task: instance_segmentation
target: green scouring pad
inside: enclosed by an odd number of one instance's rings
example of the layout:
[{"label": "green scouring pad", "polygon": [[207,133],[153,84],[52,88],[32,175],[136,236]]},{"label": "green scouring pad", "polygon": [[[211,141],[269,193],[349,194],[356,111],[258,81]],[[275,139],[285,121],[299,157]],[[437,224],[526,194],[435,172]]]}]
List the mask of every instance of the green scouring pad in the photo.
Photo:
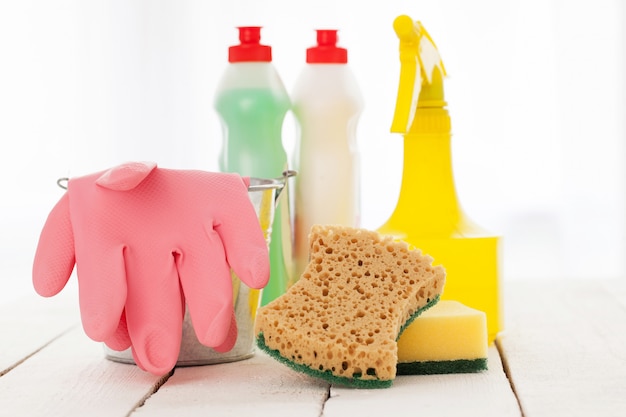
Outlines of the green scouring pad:
[{"label": "green scouring pad", "polygon": [[442,374],[465,373],[475,373],[487,370],[487,358],[480,358],[471,360],[463,359],[444,361],[420,361],[405,363],[397,363],[397,375],[425,375]]},{"label": "green scouring pad", "polygon": [[262,350],[268,353],[271,357],[297,371],[313,377],[319,378],[327,381],[333,384],[370,389],[387,388],[392,385],[393,380],[368,380],[360,379],[361,374],[353,374],[352,378],[345,377],[334,375],[331,370],[320,371],[303,364],[297,363],[281,355],[278,350],[269,348],[265,343],[264,333],[260,333],[257,337],[257,346]]}]

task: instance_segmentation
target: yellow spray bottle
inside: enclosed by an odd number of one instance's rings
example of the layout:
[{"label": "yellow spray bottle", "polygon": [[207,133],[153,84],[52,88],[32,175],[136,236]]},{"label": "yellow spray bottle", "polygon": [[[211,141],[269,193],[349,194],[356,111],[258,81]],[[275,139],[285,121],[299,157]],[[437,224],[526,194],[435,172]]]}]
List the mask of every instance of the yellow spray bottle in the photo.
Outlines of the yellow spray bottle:
[{"label": "yellow spray bottle", "polygon": [[447,275],[442,299],[456,300],[487,314],[488,337],[491,344],[502,327],[498,253],[499,237],[492,235],[470,220],[461,208],[457,197],[452,168],[451,147],[451,124],[444,97],[443,81],[446,72],[437,48],[422,24],[404,15],[394,19],[394,29],[399,39],[399,46],[401,67],[397,100],[391,132],[404,134],[404,162],[401,189],[395,210],[387,222],[379,228],[379,232],[404,240],[434,258],[434,263],[444,265]]}]

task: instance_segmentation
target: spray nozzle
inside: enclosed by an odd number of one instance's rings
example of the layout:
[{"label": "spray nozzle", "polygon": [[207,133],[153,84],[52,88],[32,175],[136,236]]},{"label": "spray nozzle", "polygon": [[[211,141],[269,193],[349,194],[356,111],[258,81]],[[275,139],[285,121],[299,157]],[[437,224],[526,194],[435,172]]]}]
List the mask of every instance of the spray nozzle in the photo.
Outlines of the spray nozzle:
[{"label": "spray nozzle", "polygon": [[420,21],[413,21],[409,16],[403,15],[396,18],[393,25],[395,31],[399,39],[399,48],[401,68],[395,112],[390,132],[399,133],[407,133],[411,124],[417,107],[444,107],[443,78],[447,75],[436,45]]}]

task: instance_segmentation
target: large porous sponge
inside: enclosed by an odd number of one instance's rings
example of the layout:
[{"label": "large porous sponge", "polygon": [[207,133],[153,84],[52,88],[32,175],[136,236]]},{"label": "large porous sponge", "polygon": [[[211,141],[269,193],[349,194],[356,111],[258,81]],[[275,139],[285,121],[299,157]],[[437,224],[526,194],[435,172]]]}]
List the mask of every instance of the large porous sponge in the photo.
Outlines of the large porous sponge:
[{"label": "large porous sponge", "polygon": [[373,231],[340,226],[317,226],[312,227],[310,235],[310,262],[299,280],[285,294],[258,310],[255,327],[258,345],[276,358],[300,371],[336,382],[361,387],[388,387],[396,376],[397,352],[397,339],[403,328],[422,311],[437,302],[444,286],[445,272],[442,266],[432,267],[432,258],[424,255],[417,249],[411,250],[405,242],[396,242],[390,237],[384,237]]}]

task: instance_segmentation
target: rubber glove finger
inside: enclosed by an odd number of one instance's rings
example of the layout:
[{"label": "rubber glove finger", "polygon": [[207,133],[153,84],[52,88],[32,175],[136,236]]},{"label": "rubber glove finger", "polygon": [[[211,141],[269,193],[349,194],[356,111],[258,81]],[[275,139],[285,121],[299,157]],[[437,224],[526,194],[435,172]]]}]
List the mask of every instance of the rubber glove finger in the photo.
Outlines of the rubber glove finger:
[{"label": "rubber glove finger", "polygon": [[268,248],[256,213],[249,199],[245,182],[241,181],[241,188],[232,186],[225,199],[224,210],[220,211],[219,219],[215,220],[214,228],[219,234],[224,246],[228,262],[239,278],[251,288],[262,288],[268,283],[270,270]]},{"label": "rubber glove finger", "polygon": [[53,296],[63,289],[70,277],[75,263],[74,240],[69,211],[69,195],[65,193],[49,214],[41,233],[34,258],[32,275],[33,285],[37,293],[45,297]]},{"label": "rubber glove finger", "polygon": [[[149,372],[145,365],[144,366],[134,347],[132,347],[131,351],[133,359],[137,366],[144,371]],[[161,375],[159,374],[154,374],[157,375]]]},{"label": "rubber glove finger", "polygon": [[128,253],[124,255],[128,273],[128,293],[126,305],[126,320],[136,362],[145,370],[155,375],[162,375],[170,371],[176,363],[180,349],[182,335],[183,309],[178,276],[175,266],[174,257],[171,253],[159,253],[155,251],[151,251],[147,254]]},{"label": "rubber glove finger", "polygon": [[[137,354],[135,349],[131,349],[132,356],[135,362],[139,368],[145,371],[149,371],[148,370],[145,365],[141,362],[141,358]],[[185,312],[185,300],[182,291],[182,286],[180,289],[181,299],[182,313],[183,319]],[[132,346],[130,339],[130,337],[127,333],[128,339],[128,344],[127,348]],[[157,374],[157,375],[163,372],[159,370],[155,371],[153,369],[153,373]],[[165,365],[164,369],[168,367]],[[125,321],[125,316],[124,319]]]},{"label": "rubber glove finger", "polygon": [[237,327],[237,323],[235,315],[233,310],[229,331],[225,340],[221,345],[214,347],[214,350],[221,353],[225,353],[231,350],[234,346],[237,340],[238,331]]},{"label": "rubber glove finger", "polygon": [[124,310],[120,319],[119,324],[114,334],[103,342],[111,349],[118,351],[122,351],[127,349],[131,346],[131,342],[127,327],[125,311]]},{"label": "rubber glove finger", "polygon": [[184,294],[197,338],[203,344],[210,347],[215,347],[224,343],[229,331],[233,307],[232,281],[231,280],[230,269],[226,261],[222,242],[218,234],[213,229],[205,227],[206,236],[199,236],[193,239],[194,245],[185,248],[177,258],[177,265]]},{"label": "rubber glove finger", "polygon": [[119,326],[126,300],[127,291],[126,274],[123,257],[125,249],[121,244],[116,247],[103,247],[98,250],[85,250],[84,245],[77,252],[77,271],[79,286],[79,301],[83,327],[87,335],[94,340],[103,342],[111,338],[116,332]]}]

